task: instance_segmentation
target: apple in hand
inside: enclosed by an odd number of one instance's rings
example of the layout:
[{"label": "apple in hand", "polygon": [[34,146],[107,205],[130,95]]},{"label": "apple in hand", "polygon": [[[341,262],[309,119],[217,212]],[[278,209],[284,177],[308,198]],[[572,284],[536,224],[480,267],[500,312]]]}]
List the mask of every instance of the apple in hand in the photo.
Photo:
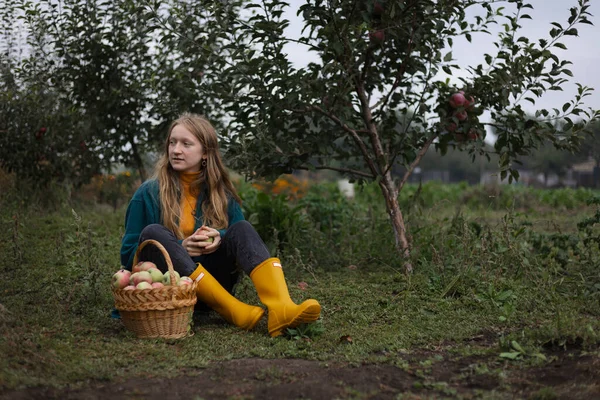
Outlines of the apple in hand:
[{"label": "apple in hand", "polygon": [[214,238],[212,237],[207,237],[209,238],[201,242],[200,243],[204,245],[204,247],[211,245],[214,241]]},{"label": "apple in hand", "polygon": [[112,280],[112,286],[116,289],[122,289],[129,285],[129,280],[131,273],[130,271],[123,269],[121,269],[113,275]]}]

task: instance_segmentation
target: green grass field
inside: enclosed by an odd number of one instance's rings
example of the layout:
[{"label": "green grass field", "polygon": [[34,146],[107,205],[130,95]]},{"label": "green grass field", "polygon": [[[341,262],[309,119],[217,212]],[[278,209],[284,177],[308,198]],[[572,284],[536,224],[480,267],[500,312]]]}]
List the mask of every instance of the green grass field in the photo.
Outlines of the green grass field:
[{"label": "green grass field", "polygon": [[[412,240],[414,273],[406,276],[393,245],[393,237],[376,190],[367,187],[352,201],[345,199],[328,184],[312,187],[304,198],[292,204],[242,187],[246,215],[257,227],[274,253],[282,259],[292,299],[317,298],[323,306],[322,320],[273,339],[266,334],[266,318],[251,332],[242,332],[226,324],[215,314],[200,315],[195,319],[194,336],[181,340],[138,340],[109,315],[113,305],[108,281],[120,266],[118,257],[125,207],[116,210],[75,201],[49,209],[42,200],[5,191],[1,198],[0,271],[0,393],[7,396],[36,387],[76,390],[102,382],[119,382],[141,377],[163,379],[201,372],[216,364],[238,359],[300,359],[316,361],[317,365],[380,365],[411,373],[412,386],[408,392],[394,393],[395,398],[463,397],[468,398],[511,398],[517,393],[534,398],[561,398],[570,393],[595,394],[599,385],[578,383],[577,388],[537,383],[525,388],[515,384],[509,371],[537,371],[567,357],[584,357],[596,371],[599,362],[600,324],[600,257],[594,205],[586,204],[596,193],[560,192],[566,203],[554,203],[522,188],[519,193],[527,204],[497,204],[478,188],[433,186],[421,188],[421,197],[415,196],[419,189],[413,186],[402,199]],[[478,390],[462,387],[456,376],[492,377],[497,384]],[[255,305],[260,303],[248,278],[238,288],[240,298]],[[368,393],[345,384],[342,398],[378,398],[377,391]],[[280,382],[283,374],[269,368],[258,381]],[[473,360],[469,368],[452,370],[450,360]],[[437,370],[436,365],[450,368],[445,375]],[[309,284],[303,291],[299,286],[300,281]],[[439,195],[440,188],[454,194]]]}]

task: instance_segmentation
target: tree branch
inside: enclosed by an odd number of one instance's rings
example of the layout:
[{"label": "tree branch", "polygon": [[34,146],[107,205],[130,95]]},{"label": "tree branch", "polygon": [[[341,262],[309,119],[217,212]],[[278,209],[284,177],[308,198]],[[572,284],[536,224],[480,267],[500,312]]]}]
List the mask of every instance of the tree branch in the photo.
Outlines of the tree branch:
[{"label": "tree branch", "polygon": [[380,106],[383,109],[389,100],[389,99],[398,86],[406,70],[406,65],[407,59],[410,55],[412,48],[415,30],[416,18],[416,14],[413,13],[413,18],[411,30],[411,34],[410,38],[408,42],[408,48],[399,70],[396,76],[395,82],[393,83],[392,87],[388,93],[378,102],[370,109],[373,110]]},{"label": "tree branch", "polygon": [[364,83],[357,78],[355,78],[355,88],[361,104],[361,109],[364,121],[366,125],[376,159],[379,164],[380,170],[383,171],[387,169],[387,165],[384,159],[385,154],[375,126],[373,123],[373,118],[363,84]]},{"label": "tree branch", "polygon": [[430,146],[437,137],[437,135],[434,135],[426,141],[423,147],[419,152],[416,157],[410,165],[408,169],[404,175],[400,183],[399,182],[397,193],[399,193],[417,165],[418,165],[428,150]]},{"label": "tree branch", "polygon": [[[374,175],[361,171],[351,169],[347,168],[342,168],[327,166],[314,166],[313,168],[319,170],[331,170],[339,172],[344,173],[360,176],[369,178],[374,179],[375,177]],[[306,170],[311,170],[311,168],[301,166],[296,168]]]},{"label": "tree branch", "polygon": [[312,105],[308,108],[320,113],[333,121],[345,131],[351,135],[355,142],[358,146],[373,175],[373,176],[377,176],[377,169],[373,161],[370,156],[367,148],[364,142],[360,137],[356,131],[351,128],[337,117],[329,112],[316,105]]}]

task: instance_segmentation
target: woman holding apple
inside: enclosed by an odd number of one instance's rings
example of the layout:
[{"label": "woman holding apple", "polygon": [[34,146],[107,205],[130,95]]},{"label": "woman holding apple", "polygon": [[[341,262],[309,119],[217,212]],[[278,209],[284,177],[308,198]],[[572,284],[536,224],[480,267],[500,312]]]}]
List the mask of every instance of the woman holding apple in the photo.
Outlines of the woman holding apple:
[{"label": "woman holding apple", "polygon": [[[204,117],[193,114],[184,114],[171,124],[165,143],[164,152],[156,165],[154,177],[142,184],[132,197],[127,210],[121,250],[121,263],[130,270],[139,244],[150,239],[160,242],[168,252],[175,270],[182,276],[188,276],[197,282],[197,298],[216,311],[228,321],[245,330],[251,330],[264,314],[263,308],[242,303],[231,294],[241,270],[249,275],[255,286],[260,299],[268,308],[268,328],[270,336],[278,336],[287,328],[318,320],[320,313],[320,304],[311,298],[298,305],[291,300],[279,258],[271,258],[264,243],[255,230],[244,218],[240,206],[241,201],[231,182],[220,155],[217,136],[214,128]],[[162,253],[153,246],[144,246],[139,255],[139,261],[153,261],[163,273],[167,268]]]}]

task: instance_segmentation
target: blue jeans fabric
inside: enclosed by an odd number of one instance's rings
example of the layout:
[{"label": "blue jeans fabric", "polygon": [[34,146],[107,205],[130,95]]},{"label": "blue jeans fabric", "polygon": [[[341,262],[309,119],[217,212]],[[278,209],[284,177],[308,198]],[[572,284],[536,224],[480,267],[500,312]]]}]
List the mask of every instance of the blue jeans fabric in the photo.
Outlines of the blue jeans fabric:
[{"label": "blue jeans fabric", "polygon": [[[255,267],[270,257],[268,249],[252,225],[246,221],[239,221],[228,228],[218,249],[212,253],[192,258],[178,241],[173,233],[160,224],[150,224],[140,234],[139,243],[152,239],[161,243],[169,255],[174,269],[182,276],[189,276],[196,268],[196,263],[200,263],[225,289],[231,293],[239,278],[240,270],[250,274]],[[142,249],[139,254],[139,261],[153,261],[162,272],[166,272],[168,268],[163,255],[157,247],[149,244]]]}]

